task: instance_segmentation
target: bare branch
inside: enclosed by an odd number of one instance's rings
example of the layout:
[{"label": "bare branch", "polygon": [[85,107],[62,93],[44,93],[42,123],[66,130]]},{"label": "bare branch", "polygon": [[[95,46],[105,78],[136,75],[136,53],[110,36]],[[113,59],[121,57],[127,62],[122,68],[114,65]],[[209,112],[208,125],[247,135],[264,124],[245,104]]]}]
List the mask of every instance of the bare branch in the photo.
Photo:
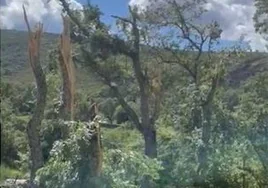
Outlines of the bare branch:
[{"label": "bare branch", "polygon": [[31,29],[30,26],[27,15],[24,4],[22,7],[23,7],[24,19],[26,23],[27,28],[30,36],[31,33]]},{"label": "bare branch", "polygon": [[132,21],[125,18],[120,17],[118,16],[112,15],[110,16],[116,19],[118,19],[124,22],[129,23],[133,25],[133,22]]}]

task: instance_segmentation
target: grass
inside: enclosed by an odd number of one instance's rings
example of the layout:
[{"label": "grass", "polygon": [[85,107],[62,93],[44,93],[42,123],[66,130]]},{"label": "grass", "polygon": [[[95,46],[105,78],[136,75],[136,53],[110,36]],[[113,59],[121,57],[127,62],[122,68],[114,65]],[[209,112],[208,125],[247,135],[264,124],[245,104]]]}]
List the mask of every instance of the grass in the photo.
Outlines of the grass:
[{"label": "grass", "polygon": [[7,179],[19,178],[23,178],[24,174],[24,173],[18,170],[14,169],[13,169],[2,164],[0,167],[0,182],[2,182]]}]

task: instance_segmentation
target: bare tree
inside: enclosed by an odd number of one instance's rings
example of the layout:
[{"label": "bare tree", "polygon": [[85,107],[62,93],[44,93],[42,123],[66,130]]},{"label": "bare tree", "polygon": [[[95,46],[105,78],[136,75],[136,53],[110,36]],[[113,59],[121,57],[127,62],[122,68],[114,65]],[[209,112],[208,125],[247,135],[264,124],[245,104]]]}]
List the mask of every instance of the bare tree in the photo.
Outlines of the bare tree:
[{"label": "bare tree", "polygon": [[[61,118],[65,120],[71,120],[73,119],[74,109],[74,89],[75,85],[74,84],[75,80],[73,63],[72,60],[71,48],[70,29],[70,21],[68,17],[66,16],[62,16],[63,24],[63,31],[60,37],[59,56],[59,63],[62,75],[62,102],[63,102],[60,110]],[[62,131],[62,135],[63,139],[68,137],[68,128],[63,126]]]},{"label": "bare tree", "polygon": [[43,27],[42,24],[38,24],[35,32],[32,32],[27,17],[26,11],[23,5],[24,18],[28,29],[29,37],[28,42],[29,61],[36,81],[37,91],[37,100],[35,109],[33,115],[28,124],[27,128],[27,132],[29,141],[30,155],[31,164],[30,167],[31,171],[30,176],[30,186],[34,186],[34,180],[36,172],[39,168],[43,166],[43,157],[42,150],[40,142],[40,136],[39,131],[44,116],[44,112],[46,104],[47,89],[46,78],[40,63],[40,50],[41,36]]}]

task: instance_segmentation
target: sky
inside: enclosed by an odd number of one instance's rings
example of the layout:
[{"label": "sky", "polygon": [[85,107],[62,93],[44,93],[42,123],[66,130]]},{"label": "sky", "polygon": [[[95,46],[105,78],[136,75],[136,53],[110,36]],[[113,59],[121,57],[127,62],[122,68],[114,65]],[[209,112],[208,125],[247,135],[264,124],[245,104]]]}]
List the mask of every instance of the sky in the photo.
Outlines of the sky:
[{"label": "sky", "polygon": [[[244,40],[248,42],[253,50],[265,51],[267,42],[262,37],[261,35],[255,33],[253,20],[252,19],[255,11],[254,0],[207,0],[206,8],[209,10],[203,17],[208,22],[215,20],[219,22],[223,31],[222,35],[223,45],[228,45],[235,41],[239,40],[242,35],[244,36]],[[25,29],[25,25],[22,12],[22,5],[24,4],[26,8],[30,22],[33,24],[40,21],[44,23],[44,28],[46,32],[50,32],[57,33],[61,32],[61,8],[57,0],[51,0],[48,4],[46,0],[0,0],[0,4],[1,8],[0,13],[0,27],[6,29]],[[91,3],[99,6],[104,15],[103,14],[102,20],[108,24],[112,25],[116,22],[110,15],[127,16],[128,9],[128,5],[136,5],[141,9],[150,6],[150,0],[91,0]],[[69,0],[73,9],[81,9],[82,4],[86,4],[87,0]],[[187,1],[185,0],[176,0],[179,1]],[[157,0],[160,2],[165,0]]]}]

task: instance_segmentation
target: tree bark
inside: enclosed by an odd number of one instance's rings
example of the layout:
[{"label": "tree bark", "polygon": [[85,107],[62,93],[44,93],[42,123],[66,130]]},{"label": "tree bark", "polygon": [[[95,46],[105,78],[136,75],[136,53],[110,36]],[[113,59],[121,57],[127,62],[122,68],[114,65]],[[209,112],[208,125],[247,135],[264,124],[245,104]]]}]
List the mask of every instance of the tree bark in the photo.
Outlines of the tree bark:
[{"label": "tree bark", "polygon": [[[73,120],[74,102],[74,70],[71,53],[71,49],[70,28],[70,21],[68,17],[66,16],[62,16],[63,22],[63,26],[64,26],[62,34],[61,33],[59,52],[59,63],[62,75],[62,101],[63,103],[60,109],[60,114],[61,118],[68,121],[69,120]],[[68,127],[63,126],[61,132],[63,140],[64,139],[68,138],[69,134],[69,132]]]},{"label": "tree bark", "polygon": [[39,168],[43,166],[43,161],[44,163],[40,140],[39,129],[42,122],[44,116],[44,112],[46,104],[47,89],[46,78],[40,63],[40,45],[42,29],[42,24],[39,24],[36,31],[34,32],[31,31],[28,21],[25,8],[23,7],[25,21],[27,25],[29,34],[29,42],[28,46],[29,56],[29,61],[36,81],[37,91],[37,100],[35,109],[33,115],[28,124],[27,129],[27,133],[29,141],[30,155],[30,162],[31,160],[30,169],[30,186],[33,187],[35,178],[36,172]]},{"label": "tree bark", "polygon": [[145,146],[145,155],[146,155],[151,158],[156,158],[157,156],[157,149],[156,134],[156,130],[152,127],[147,127],[149,128],[145,128],[143,135],[144,136]]}]

